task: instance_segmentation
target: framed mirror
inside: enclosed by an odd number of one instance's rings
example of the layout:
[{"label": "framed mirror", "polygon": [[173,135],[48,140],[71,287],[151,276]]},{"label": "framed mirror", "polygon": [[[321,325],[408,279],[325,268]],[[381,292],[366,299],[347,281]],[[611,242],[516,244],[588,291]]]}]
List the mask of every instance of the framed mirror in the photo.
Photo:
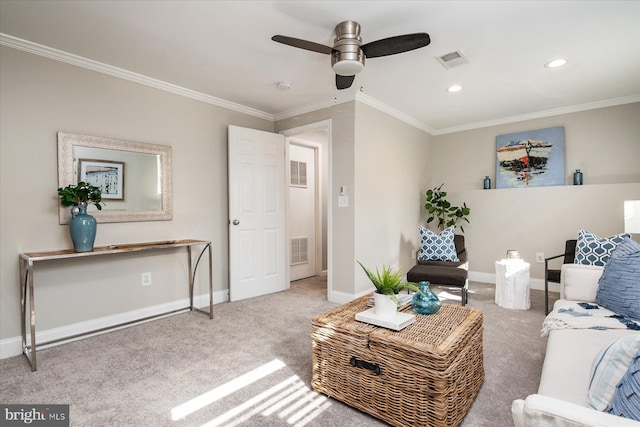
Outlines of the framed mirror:
[{"label": "framed mirror", "polygon": [[[101,211],[91,204],[87,212],[95,217],[98,223],[170,220],[172,216],[171,147],[169,146],[68,133],[58,132],[58,186],[63,187],[83,180],[101,188],[103,206]],[[70,208],[59,205],[59,224],[68,224],[71,217]]]}]

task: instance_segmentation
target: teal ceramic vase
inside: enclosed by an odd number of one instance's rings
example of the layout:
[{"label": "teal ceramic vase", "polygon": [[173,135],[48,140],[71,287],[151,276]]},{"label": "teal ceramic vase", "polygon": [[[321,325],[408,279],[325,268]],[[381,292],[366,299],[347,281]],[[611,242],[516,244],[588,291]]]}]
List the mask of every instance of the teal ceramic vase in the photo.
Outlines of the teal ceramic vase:
[{"label": "teal ceramic vase", "polygon": [[412,301],[413,309],[417,314],[433,314],[439,311],[441,303],[437,295],[429,288],[430,282],[427,281],[423,281],[418,283],[422,292],[416,292],[413,297]]},{"label": "teal ceramic vase", "polygon": [[95,218],[87,213],[87,204],[71,207],[71,213],[72,217],[69,224],[69,229],[75,252],[88,252],[93,250],[97,229],[97,223]]}]

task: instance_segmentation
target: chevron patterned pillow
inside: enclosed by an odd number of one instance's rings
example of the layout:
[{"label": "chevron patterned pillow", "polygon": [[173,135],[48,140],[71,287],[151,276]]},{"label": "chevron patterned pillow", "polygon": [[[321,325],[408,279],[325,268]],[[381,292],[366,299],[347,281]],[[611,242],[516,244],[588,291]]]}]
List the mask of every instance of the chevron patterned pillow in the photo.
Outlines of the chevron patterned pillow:
[{"label": "chevron patterned pillow", "polygon": [[455,225],[443,230],[440,234],[436,234],[420,225],[419,230],[421,238],[419,254],[418,259],[422,261],[433,260],[450,261],[459,262],[454,242],[454,235]]},{"label": "chevron patterned pillow", "polygon": [[581,229],[578,234],[574,264],[604,266],[608,260],[611,253],[622,240],[626,237],[631,237],[631,235],[626,233],[604,238],[599,237],[592,233]]}]

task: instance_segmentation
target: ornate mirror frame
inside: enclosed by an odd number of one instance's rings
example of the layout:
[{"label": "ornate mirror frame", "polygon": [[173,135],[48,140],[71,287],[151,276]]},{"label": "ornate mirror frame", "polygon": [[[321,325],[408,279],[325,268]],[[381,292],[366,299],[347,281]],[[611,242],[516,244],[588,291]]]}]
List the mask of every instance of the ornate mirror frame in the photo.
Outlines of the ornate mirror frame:
[{"label": "ornate mirror frame", "polygon": [[[170,146],[161,145],[68,133],[58,132],[57,136],[58,146],[58,187],[64,187],[71,184],[76,184],[75,177],[74,147],[78,146],[156,155],[160,155],[161,179],[161,210],[111,210],[106,209],[91,211],[91,215],[95,217],[98,223],[172,220],[172,152]],[[68,224],[71,216],[69,208],[59,205],[59,224]]]}]

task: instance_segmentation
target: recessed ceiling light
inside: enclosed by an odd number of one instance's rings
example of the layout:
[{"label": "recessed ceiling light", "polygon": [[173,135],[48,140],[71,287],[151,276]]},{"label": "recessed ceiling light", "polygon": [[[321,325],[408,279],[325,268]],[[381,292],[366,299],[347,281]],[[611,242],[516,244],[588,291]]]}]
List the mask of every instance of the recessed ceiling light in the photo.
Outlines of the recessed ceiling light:
[{"label": "recessed ceiling light", "polygon": [[287,90],[291,88],[291,83],[288,81],[281,81],[277,83],[278,88],[283,90]]},{"label": "recessed ceiling light", "polygon": [[451,85],[447,90],[448,92],[453,93],[458,92],[462,90],[462,86],[458,85]]},{"label": "recessed ceiling light", "polygon": [[553,68],[560,67],[566,64],[568,62],[564,59],[555,59],[545,64],[545,67],[549,68]]}]

